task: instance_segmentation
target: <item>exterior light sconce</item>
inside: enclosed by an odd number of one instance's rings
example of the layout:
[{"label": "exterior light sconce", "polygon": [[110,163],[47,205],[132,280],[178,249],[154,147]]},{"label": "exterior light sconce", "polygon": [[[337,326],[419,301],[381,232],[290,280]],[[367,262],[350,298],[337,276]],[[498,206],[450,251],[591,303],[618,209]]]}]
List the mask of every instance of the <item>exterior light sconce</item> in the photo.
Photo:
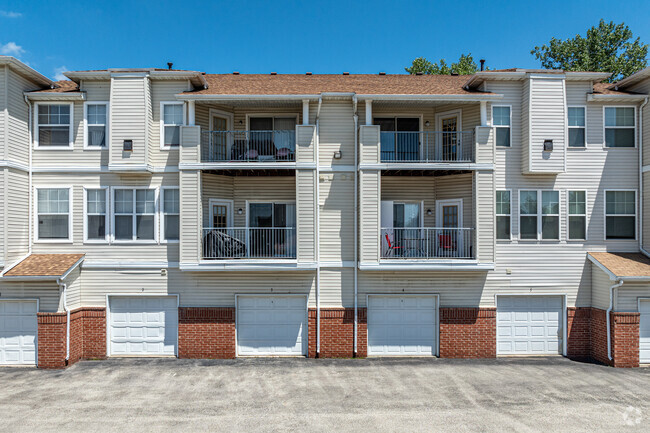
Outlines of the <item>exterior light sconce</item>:
[{"label": "exterior light sconce", "polygon": [[133,150],[133,140],[124,140],[123,143],[123,151],[128,152],[132,152]]},{"label": "exterior light sconce", "polygon": [[341,151],[335,151],[334,154],[334,159],[338,159],[337,160],[342,158],[342,154]]},{"label": "exterior light sconce", "polygon": [[426,120],[428,121],[425,121],[424,125],[427,127],[431,126],[430,125],[430,121]]},{"label": "exterior light sconce", "polygon": [[548,140],[544,140],[543,146],[543,150],[546,152],[550,152],[553,151],[553,140],[547,139]]},{"label": "exterior light sconce", "polygon": [[428,216],[431,216],[433,213],[434,212],[430,209],[427,209],[426,212]]},{"label": "exterior light sconce", "polygon": [[237,213],[239,214],[237,215],[241,215],[243,214],[243,210],[242,208],[238,208]]}]

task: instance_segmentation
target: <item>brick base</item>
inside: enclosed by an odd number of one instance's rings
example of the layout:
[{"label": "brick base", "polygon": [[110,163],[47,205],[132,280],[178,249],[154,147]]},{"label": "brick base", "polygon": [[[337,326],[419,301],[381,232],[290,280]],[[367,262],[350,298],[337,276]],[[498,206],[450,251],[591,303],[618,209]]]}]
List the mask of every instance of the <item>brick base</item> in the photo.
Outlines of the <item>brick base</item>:
[{"label": "brick base", "polygon": [[613,356],[613,363],[614,367],[624,367],[626,368],[639,366],[639,335],[640,313],[628,313],[618,312],[611,314],[612,338],[611,344]]},{"label": "brick base", "polygon": [[591,308],[567,308],[567,357],[579,360],[587,360],[592,357],[591,350]]},{"label": "brick base", "polygon": [[180,307],[179,312],[179,330],[178,353],[179,358],[197,358],[224,359],[235,358],[236,354],[235,319],[235,308],[202,308]]},{"label": "brick base", "polygon": [[492,308],[440,308],[440,357],[445,358],[496,358],[496,309]]},{"label": "brick base", "polygon": [[[337,309],[321,309],[320,320],[321,327],[320,332],[321,341],[319,357],[326,358],[348,358],[354,356],[354,308],[339,308]],[[366,309],[361,307],[358,311],[358,330],[357,339],[358,357],[365,357],[367,353],[367,342]],[[317,313],[316,309],[310,309],[308,326],[309,332],[309,347],[308,356],[311,358],[316,357],[316,323]]]}]

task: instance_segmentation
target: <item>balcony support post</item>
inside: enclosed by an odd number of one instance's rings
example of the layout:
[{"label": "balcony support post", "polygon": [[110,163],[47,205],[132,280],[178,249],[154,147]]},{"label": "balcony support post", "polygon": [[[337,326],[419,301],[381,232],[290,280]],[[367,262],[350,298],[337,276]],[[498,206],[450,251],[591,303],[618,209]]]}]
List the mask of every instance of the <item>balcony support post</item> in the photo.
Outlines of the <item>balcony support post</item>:
[{"label": "balcony support post", "polygon": [[366,100],[366,119],[365,124],[368,125],[372,125],[373,123],[372,104],[372,100]]},{"label": "balcony support post", "polygon": [[481,126],[488,126],[487,115],[487,102],[485,101],[481,101],[480,104],[480,118]]},{"label": "balcony support post", "polygon": [[302,123],[304,125],[309,125],[309,106],[310,100],[307,99],[303,100]]},{"label": "balcony support post", "polygon": [[189,102],[188,100],[188,125],[191,126],[195,126],[195,102],[194,100],[190,100]]}]

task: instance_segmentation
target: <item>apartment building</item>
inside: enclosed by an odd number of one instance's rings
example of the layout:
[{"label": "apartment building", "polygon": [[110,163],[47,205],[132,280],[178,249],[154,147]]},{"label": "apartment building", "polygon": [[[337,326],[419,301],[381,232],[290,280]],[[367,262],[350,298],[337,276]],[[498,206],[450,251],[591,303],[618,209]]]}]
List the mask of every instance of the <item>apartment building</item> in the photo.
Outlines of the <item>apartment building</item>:
[{"label": "apartment building", "polygon": [[605,73],[514,69],[478,72],[472,76],[356,75],[211,74],[175,69],[113,69],[67,72],[68,81],[53,82],[13,57],[0,57],[0,208],[0,363],[62,368],[84,358],[124,356],[174,356],[182,358],[230,358],[248,356],[355,357],[388,356],[493,357],[507,355],[560,355],[626,367],[650,362],[650,261],[645,254],[650,233],[643,221],[650,155],[643,145],[650,131],[646,102],[650,91],[650,68],[611,86]]}]

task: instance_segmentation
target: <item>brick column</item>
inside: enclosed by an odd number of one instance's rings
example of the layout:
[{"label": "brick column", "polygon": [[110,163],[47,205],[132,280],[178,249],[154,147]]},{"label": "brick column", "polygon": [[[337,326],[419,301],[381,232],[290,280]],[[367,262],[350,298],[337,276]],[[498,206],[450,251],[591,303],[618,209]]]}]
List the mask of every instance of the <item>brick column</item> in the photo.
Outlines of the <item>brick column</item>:
[{"label": "brick column", "polygon": [[107,334],[106,309],[101,307],[95,308],[86,308],[81,309],[83,318],[83,348],[82,357],[86,359],[102,359],[106,357],[107,351]]},{"label": "brick column", "polygon": [[616,367],[639,367],[639,335],[640,313],[610,312],[612,331],[612,347],[613,365]]},{"label": "brick column", "polygon": [[181,307],[179,311],[179,330],[178,353],[179,358],[218,359],[228,359],[236,357],[235,314],[235,308],[228,307],[224,308],[215,308],[209,307],[203,308]]},{"label": "brick column", "polygon": [[[319,357],[323,358],[342,358],[354,356],[354,308],[321,308],[320,333],[321,340]],[[367,351],[366,308],[358,308],[358,336],[357,346],[358,350],[357,357],[366,357]],[[309,309],[308,338],[308,357],[313,358],[316,356],[316,323],[317,313],[316,309]]]},{"label": "brick column", "polygon": [[567,308],[567,356],[573,359],[586,360],[591,357],[591,308]]},{"label": "brick column", "polygon": [[39,368],[62,368],[66,367],[66,363],[65,359],[66,353],[66,330],[67,318],[66,313],[45,313],[39,312],[37,315],[38,325],[37,348],[37,359]]},{"label": "brick column", "polygon": [[440,308],[440,357],[451,358],[491,358],[496,357],[496,308]]}]

